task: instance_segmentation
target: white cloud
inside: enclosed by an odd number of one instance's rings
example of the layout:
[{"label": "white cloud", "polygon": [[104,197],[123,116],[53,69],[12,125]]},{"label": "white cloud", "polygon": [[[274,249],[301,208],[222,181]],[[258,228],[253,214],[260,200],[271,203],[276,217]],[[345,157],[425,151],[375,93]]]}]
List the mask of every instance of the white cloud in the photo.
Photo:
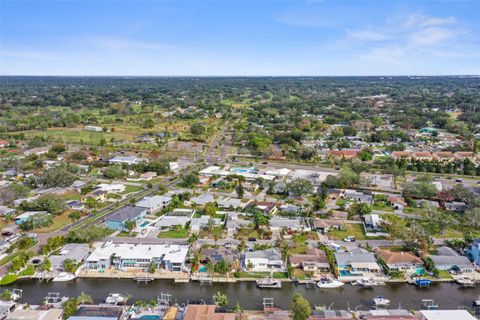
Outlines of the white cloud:
[{"label": "white cloud", "polygon": [[437,17],[428,16],[420,14],[411,14],[406,18],[405,23],[406,28],[419,28],[430,27],[450,25],[454,25],[458,22],[456,18],[452,16],[443,18]]},{"label": "white cloud", "polygon": [[445,41],[454,39],[460,35],[460,31],[456,29],[436,28],[426,28],[420,30],[416,32],[411,33],[408,38],[409,42],[413,45],[420,46],[425,46],[436,45],[444,43]]},{"label": "white cloud", "polygon": [[382,33],[370,30],[359,30],[357,31],[349,31],[348,33],[349,37],[357,40],[364,41],[379,41],[384,40],[388,37]]}]

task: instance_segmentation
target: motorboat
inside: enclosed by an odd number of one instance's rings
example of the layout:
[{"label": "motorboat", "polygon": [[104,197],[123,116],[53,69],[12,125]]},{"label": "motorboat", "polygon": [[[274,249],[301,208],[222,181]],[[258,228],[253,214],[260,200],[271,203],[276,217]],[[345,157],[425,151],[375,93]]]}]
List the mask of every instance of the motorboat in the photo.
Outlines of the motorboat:
[{"label": "motorboat", "polygon": [[322,278],[317,282],[317,286],[320,288],[338,288],[344,285],[344,283],[338,280],[333,279],[329,278]]},{"label": "motorboat", "polygon": [[424,288],[429,287],[432,282],[432,280],[428,279],[416,279],[415,281],[415,285],[420,288]]},{"label": "motorboat", "polygon": [[65,302],[70,298],[63,296],[61,296],[60,293],[48,293],[44,300],[45,305],[49,306],[53,306],[55,308],[61,308],[64,302]]},{"label": "motorboat", "polygon": [[351,284],[355,285],[359,285],[363,287],[364,288],[370,288],[374,286],[378,286],[385,285],[385,283],[380,281],[376,281],[371,278],[364,278],[357,280]]},{"label": "motorboat", "polygon": [[104,300],[106,304],[115,305],[125,304],[127,300],[127,297],[119,293],[110,293],[108,297]]},{"label": "motorboat", "polygon": [[480,296],[477,297],[477,298],[473,300],[472,305],[475,307],[480,307]]},{"label": "motorboat", "polygon": [[64,282],[73,280],[77,277],[74,274],[65,272],[62,272],[57,275],[59,276],[54,277],[52,281],[55,282]]},{"label": "motorboat", "polygon": [[385,298],[385,297],[379,295],[373,298],[374,305],[377,307],[381,307],[388,306],[390,304],[390,300]]},{"label": "motorboat", "polygon": [[463,287],[473,287],[475,286],[475,282],[470,279],[462,277],[457,279],[456,282]]},{"label": "motorboat", "polygon": [[262,279],[257,280],[257,286],[260,288],[281,289],[281,281],[277,279],[273,279],[272,277],[267,277]]},{"label": "motorboat", "polygon": [[20,300],[22,298],[23,294],[23,290],[19,289],[13,289],[10,298],[11,300],[16,302]]},{"label": "motorboat", "polygon": [[439,306],[435,303],[433,299],[423,299],[422,302],[422,309],[431,310],[437,310]]}]

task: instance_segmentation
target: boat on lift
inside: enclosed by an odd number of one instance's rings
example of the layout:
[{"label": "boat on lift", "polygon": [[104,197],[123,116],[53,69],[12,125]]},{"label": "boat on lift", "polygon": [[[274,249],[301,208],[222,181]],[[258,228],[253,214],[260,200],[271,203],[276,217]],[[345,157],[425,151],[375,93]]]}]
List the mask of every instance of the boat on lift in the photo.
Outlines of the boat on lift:
[{"label": "boat on lift", "polygon": [[55,282],[65,282],[70,281],[75,279],[76,277],[74,274],[65,272],[62,272],[57,275],[59,276],[54,277],[52,281]]},{"label": "boat on lift", "polygon": [[23,290],[19,289],[14,289],[13,288],[12,293],[10,297],[10,300],[17,302],[18,301],[22,298],[23,294]]},{"label": "boat on lift", "polygon": [[356,285],[358,285],[364,288],[371,288],[374,286],[380,286],[385,285],[385,282],[377,281],[371,278],[364,278],[357,280],[351,284]]},{"label": "boat on lift", "polygon": [[317,286],[320,288],[338,288],[343,286],[344,284],[344,283],[338,280],[333,279],[325,277],[326,278],[322,278],[317,282]]},{"label": "boat on lift", "polygon": [[458,278],[456,281],[459,285],[466,288],[473,287],[475,286],[475,282],[468,278],[467,278],[461,277],[463,278]]},{"label": "boat on lift", "polygon": [[473,300],[472,305],[475,307],[480,307],[480,296],[477,297],[477,298]]},{"label": "boat on lift", "polygon": [[64,302],[68,301],[68,297],[62,296],[61,297],[60,293],[48,293],[46,297],[44,299],[45,305],[49,306],[53,306],[55,308],[61,308]]},{"label": "boat on lift", "polygon": [[274,289],[280,289],[281,287],[281,281],[277,279],[275,279],[271,277],[267,277],[262,279],[257,280],[257,285],[259,288]]},{"label": "boat on lift", "polygon": [[437,310],[439,308],[438,304],[435,303],[433,299],[423,299],[422,302],[422,309],[431,310]]}]

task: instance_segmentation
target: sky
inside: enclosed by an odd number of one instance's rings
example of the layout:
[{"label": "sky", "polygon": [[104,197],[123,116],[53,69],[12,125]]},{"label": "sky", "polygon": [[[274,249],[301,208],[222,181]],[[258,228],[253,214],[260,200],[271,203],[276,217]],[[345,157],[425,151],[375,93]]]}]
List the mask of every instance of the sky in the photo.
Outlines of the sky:
[{"label": "sky", "polygon": [[422,1],[392,0],[290,0],[279,1],[257,0],[198,0],[194,1],[128,0],[107,1],[103,0],[60,0],[50,1],[0,0],[0,75],[104,75],[115,76],[272,76],[423,75],[480,75],[480,0],[426,0]]}]

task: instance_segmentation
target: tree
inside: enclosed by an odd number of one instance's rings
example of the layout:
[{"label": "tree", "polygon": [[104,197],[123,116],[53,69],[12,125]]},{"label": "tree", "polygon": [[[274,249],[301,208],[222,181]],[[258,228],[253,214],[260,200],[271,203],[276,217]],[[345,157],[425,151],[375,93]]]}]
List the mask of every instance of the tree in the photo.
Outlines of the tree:
[{"label": "tree", "polygon": [[255,228],[255,229],[259,230],[262,225],[266,225],[268,223],[268,219],[266,218],[264,214],[257,210],[256,209],[253,213]]},{"label": "tree", "polygon": [[221,227],[217,227],[212,230],[212,236],[213,236],[215,243],[215,247],[217,244],[217,242],[220,237],[221,237],[222,231],[223,231]]},{"label": "tree", "polygon": [[299,178],[292,181],[287,184],[287,190],[289,194],[295,197],[306,195],[312,192],[313,190],[313,186],[311,182],[311,181],[304,179]]},{"label": "tree", "polygon": [[470,224],[476,228],[480,228],[480,208],[478,207],[474,207],[476,208],[471,208],[466,210],[465,215],[466,219],[468,220]]},{"label": "tree", "polygon": [[360,160],[365,161],[369,161],[373,159],[373,153],[371,149],[369,148],[364,148],[359,152],[359,156]]},{"label": "tree", "polygon": [[155,123],[153,119],[149,118],[148,118],[146,119],[145,119],[142,125],[143,128],[153,128],[155,125]]},{"label": "tree", "polygon": [[197,136],[199,136],[205,133],[205,126],[201,123],[195,123],[191,125],[190,130],[191,134]]},{"label": "tree", "polygon": [[91,296],[87,294],[82,291],[80,295],[77,298],[77,302],[80,304],[93,304],[93,300]]},{"label": "tree", "polygon": [[115,179],[122,178],[124,177],[126,173],[120,165],[113,165],[106,168],[103,173],[104,176],[109,179]]},{"label": "tree", "polygon": [[65,260],[64,260],[62,264],[63,264],[63,268],[66,272],[73,273],[77,270],[77,266],[73,260],[71,259],[67,259]]},{"label": "tree", "polygon": [[244,189],[242,184],[240,180],[238,180],[236,185],[235,188],[236,193],[238,198],[241,199],[243,198],[244,194]]},{"label": "tree", "polygon": [[62,307],[63,309],[63,319],[65,320],[73,316],[77,311],[78,307],[80,304],[77,298],[71,298],[69,299],[63,303]]},{"label": "tree", "polygon": [[353,202],[348,209],[350,215],[353,216],[358,215],[362,217],[363,216],[371,213],[372,211],[371,207],[367,203],[361,202]]},{"label": "tree", "polygon": [[228,298],[226,294],[222,294],[219,290],[213,297],[214,303],[218,306],[224,308],[228,306]]},{"label": "tree", "polygon": [[293,301],[291,306],[291,310],[293,315],[293,320],[305,320],[311,315],[312,311],[311,305],[310,305],[309,301],[304,298],[301,294],[297,293],[295,293],[293,297]]},{"label": "tree", "polygon": [[206,203],[203,210],[205,214],[210,216],[211,217],[215,216],[217,209],[215,203],[209,202],[211,203]]},{"label": "tree", "polygon": [[51,269],[51,263],[48,257],[45,257],[44,261],[40,264],[39,269],[42,271],[50,271]]},{"label": "tree", "polygon": [[127,220],[126,222],[125,220],[124,226],[128,231],[130,235],[131,235],[133,231],[136,227],[137,225],[135,221],[131,220]]}]

